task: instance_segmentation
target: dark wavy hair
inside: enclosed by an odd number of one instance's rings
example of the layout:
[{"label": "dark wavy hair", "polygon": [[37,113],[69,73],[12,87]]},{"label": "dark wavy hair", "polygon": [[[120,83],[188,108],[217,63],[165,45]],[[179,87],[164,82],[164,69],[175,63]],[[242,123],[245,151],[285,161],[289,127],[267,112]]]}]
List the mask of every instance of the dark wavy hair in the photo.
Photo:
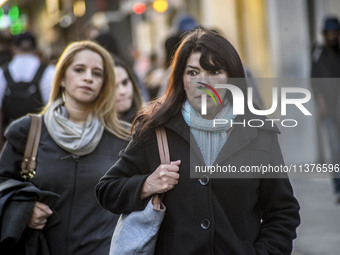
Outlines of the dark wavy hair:
[{"label": "dark wavy hair", "polygon": [[[240,58],[237,52],[230,42],[225,38],[217,33],[200,28],[198,28],[188,34],[184,37],[175,54],[171,65],[172,69],[169,79],[167,89],[164,95],[160,98],[152,102],[141,110],[133,124],[133,128],[138,138],[145,134],[153,128],[164,125],[169,119],[181,111],[182,106],[187,97],[184,88],[183,75],[186,68],[187,60],[192,53],[197,52],[201,52],[200,65],[206,70],[211,71],[224,69],[228,75],[228,83],[230,83],[230,78],[244,78],[242,79],[236,79],[232,84],[237,86],[242,90],[244,95],[246,95],[247,85],[245,81],[245,72]],[[230,93],[226,94],[230,98]]]}]

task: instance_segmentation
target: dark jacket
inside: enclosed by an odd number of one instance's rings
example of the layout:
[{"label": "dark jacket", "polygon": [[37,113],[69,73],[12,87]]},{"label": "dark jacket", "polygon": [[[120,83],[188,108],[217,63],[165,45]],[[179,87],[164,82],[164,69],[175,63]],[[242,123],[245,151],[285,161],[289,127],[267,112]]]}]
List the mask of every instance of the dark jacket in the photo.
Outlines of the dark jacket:
[{"label": "dark jacket", "polygon": [[337,111],[337,107],[339,107],[339,102],[340,90],[339,79],[335,79],[340,77],[340,49],[332,49],[328,47],[324,46],[316,46],[313,52],[312,59],[311,74],[311,78],[318,78],[316,79],[312,79],[312,87],[315,94],[320,94],[325,100],[327,115],[333,119],[333,120],[340,121],[340,112]]},{"label": "dark jacket", "polygon": [[[58,146],[53,140],[49,134],[43,122],[41,138],[37,155],[37,173],[32,183],[39,189],[51,191],[61,196],[51,208],[58,213],[61,219],[60,223],[45,231],[45,236],[52,255],[55,254],[73,255],[80,254],[108,254],[110,245],[111,236],[117,220],[117,216],[100,207],[95,196],[94,188],[98,181],[113,164],[118,158],[119,151],[123,149],[127,143],[108,132],[104,131],[102,138],[95,151],[90,154],[80,157],[69,153]],[[31,120],[28,116],[14,122],[9,128],[6,134],[7,143],[4,148],[0,162],[0,177],[2,180],[11,179],[21,180],[20,173],[20,166],[22,159],[29,127]]]},{"label": "dark jacket", "polygon": [[[181,114],[177,114],[165,124],[168,139],[171,161],[181,159],[179,182],[174,189],[167,192],[164,197],[163,201],[166,206],[166,214],[159,233],[155,254],[187,255],[192,254],[238,255],[249,254],[290,254],[292,247],[292,241],[296,236],[296,229],[300,222],[298,203],[294,197],[290,183],[287,178],[273,179],[228,178],[218,179],[212,179],[207,176],[197,179],[190,178],[189,170],[195,164],[202,164],[203,160],[202,156],[197,148],[190,154],[190,139],[195,139],[190,136],[190,131]],[[160,163],[155,132],[148,137],[143,139],[136,143],[131,142],[125,152],[121,153],[121,159],[109,170],[96,187],[97,196],[102,206],[115,213],[126,213],[137,210],[143,210],[149,199],[140,200],[140,194],[143,184],[152,171],[156,169]],[[238,167],[243,165],[278,164],[284,164],[277,138],[278,129],[267,125],[262,128],[243,127],[235,124],[234,129],[220,153],[215,163],[222,165],[234,165]],[[241,121],[238,116],[237,121]],[[191,147],[195,147],[194,142]]]},{"label": "dark jacket", "polygon": [[20,254],[28,254],[33,255],[37,254],[46,255],[50,254],[46,240],[44,236],[44,231],[47,230],[60,222],[60,218],[56,212],[51,215],[47,224],[44,230],[37,230],[26,228],[31,218],[35,201],[39,201],[52,207],[55,202],[60,196],[50,191],[42,191],[37,188],[30,182],[22,182],[14,179],[10,179],[1,183],[0,184],[0,224],[1,228],[0,237],[0,246],[1,254],[5,255]]}]

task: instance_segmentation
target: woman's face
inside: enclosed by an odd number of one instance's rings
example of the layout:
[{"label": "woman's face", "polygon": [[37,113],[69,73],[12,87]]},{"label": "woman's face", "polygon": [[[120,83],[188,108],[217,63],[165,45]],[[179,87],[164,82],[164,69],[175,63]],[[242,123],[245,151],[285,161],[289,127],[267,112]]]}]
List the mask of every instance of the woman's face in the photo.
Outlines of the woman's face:
[{"label": "woman's face", "polygon": [[62,86],[64,87],[65,95],[65,105],[69,104],[84,105],[88,105],[93,104],[96,100],[100,92],[103,85],[104,77],[104,69],[103,60],[101,56],[95,52],[86,49],[76,53],[70,66],[66,69],[64,78],[62,80]]},{"label": "woman's face", "polygon": [[116,94],[117,104],[117,109],[118,113],[123,113],[127,111],[131,108],[133,101],[133,87],[132,82],[129,77],[127,72],[126,71],[123,67],[117,66],[119,67],[115,67],[117,86]]},{"label": "woman's face", "polygon": [[[216,115],[222,108],[216,95],[208,87],[196,82],[201,82],[210,86],[214,87],[216,83],[227,83],[227,75],[226,71],[222,70],[218,70],[210,71],[203,69],[200,65],[199,61],[201,56],[201,52],[193,52],[189,57],[187,61],[186,66],[183,77],[184,88],[189,102],[195,110],[201,113],[201,102],[203,93],[208,96],[206,96],[207,102],[207,115],[201,116],[208,119],[214,118]],[[226,93],[226,89],[222,88],[218,88],[215,89],[220,96],[222,103]],[[202,89],[209,91],[214,97],[218,105],[216,105],[212,98]]]}]

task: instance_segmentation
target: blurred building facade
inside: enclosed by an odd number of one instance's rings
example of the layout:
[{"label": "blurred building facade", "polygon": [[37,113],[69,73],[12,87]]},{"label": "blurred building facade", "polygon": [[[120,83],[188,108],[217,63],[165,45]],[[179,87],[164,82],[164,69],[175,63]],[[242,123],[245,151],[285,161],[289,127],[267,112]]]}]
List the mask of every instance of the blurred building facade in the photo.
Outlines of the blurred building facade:
[{"label": "blurred building facade", "polygon": [[[157,13],[152,7],[153,2],[158,0],[48,0],[1,0],[5,2],[2,7],[6,14],[10,6],[17,5],[20,11],[26,11],[28,18],[28,27],[39,35],[41,46],[62,48],[71,41],[82,39],[88,35],[89,31],[94,28],[109,31],[116,39],[122,51],[126,51],[127,46],[136,47],[145,54],[157,51],[161,52],[165,38],[172,31],[176,18],[182,14],[188,14],[195,18],[197,22],[205,27],[217,30],[227,37],[236,47],[247,66],[259,77],[281,77],[286,75],[298,77],[309,77],[310,50],[314,41],[321,41],[321,30],[323,17],[328,14],[340,15],[340,2],[336,0],[207,0],[168,0],[168,9],[162,13]],[[145,4],[144,14],[134,14],[133,5],[140,2]]]}]

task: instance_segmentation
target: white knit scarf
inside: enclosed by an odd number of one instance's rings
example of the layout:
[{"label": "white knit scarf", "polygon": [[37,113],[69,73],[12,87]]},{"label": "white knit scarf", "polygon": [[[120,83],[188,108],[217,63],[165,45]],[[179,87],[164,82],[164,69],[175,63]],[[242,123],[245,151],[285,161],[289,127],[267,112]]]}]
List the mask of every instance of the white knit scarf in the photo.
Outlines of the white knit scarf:
[{"label": "white knit scarf", "polygon": [[67,151],[73,154],[80,156],[86,155],[94,151],[101,139],[104,129],[103,125],[102,125],[97,118],[92,115],[89,116],[87,121],[81,126],[74,123],[68,119],[68,114],[66,108],[65,108],[61,99],[57,99],[57,100],[53,102],[44,115],[44,120],[48,131],[53,140],[62,148]]},{"label": "white knit scarf", "polygon": [[188,125],[201,151],[204,161],[207,166],[211,166],[214,162],[223,146],[227,140],[227,131],[230,127],[230,121],[236,117],[233,113],[233,109],[232,105],[227,101],[221,111],[216,115],[215,119],[225,119],[229,121],[225,124],[221,125],[213,126],[213,120],[204,119],[190,104],[187,100],[183,105],[182,110],[182,114],[184,119]]}]

